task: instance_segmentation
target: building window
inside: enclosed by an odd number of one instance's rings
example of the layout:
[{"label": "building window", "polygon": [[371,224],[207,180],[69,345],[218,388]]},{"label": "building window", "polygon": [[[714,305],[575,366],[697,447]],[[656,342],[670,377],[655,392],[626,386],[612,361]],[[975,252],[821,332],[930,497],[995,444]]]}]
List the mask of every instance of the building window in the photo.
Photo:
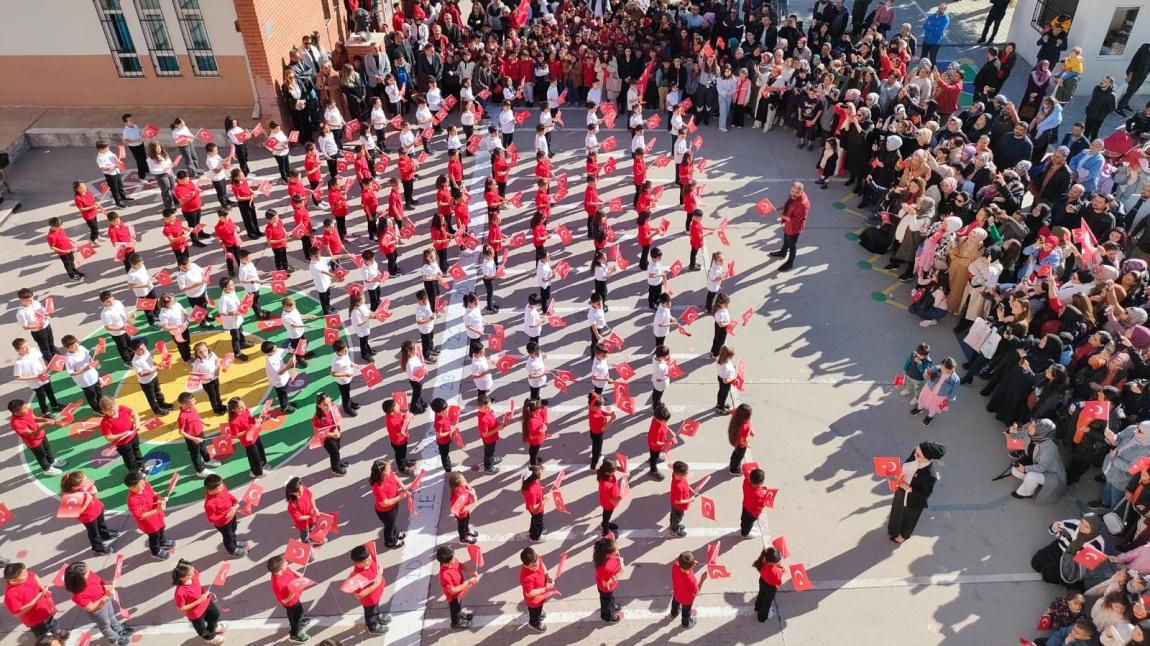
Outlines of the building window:
[{"label": "building window", "polygon": [[201,13],[199,0],[174,0],[178,19],[191,62],[194,74],[198,76],[218,76],[219,72],[216,60],[208,36],[205,22]]},{"label": "building window", "polygon": [[1041,31],[1048,29],[1051,23],[1056,20],[1062,21],[1064,31],[1066,31],[1066,24],[1074,18],[1080,0],[1038,0],[1032,17],[1031,24],[1036,30]]},{"label": "building window", "polygon": [[180,76],[179,61],[173,48],[159,0],[135,0],[138,16],[145,35],[145,39],[150,51],[152,60],[157,76],[166,77]]},{"label": "building window", "polygon": [[111,52],[113,56],[120,77],[144,77],[141,64],[137,53],[119,0],[93,0]]},{"label": "building window", "polygon": [[1125,55],[1129,39],[1141,9],[1134,7],[1120,7],[1115,9],[1100,49],[1099,56],[1121,56]]}]

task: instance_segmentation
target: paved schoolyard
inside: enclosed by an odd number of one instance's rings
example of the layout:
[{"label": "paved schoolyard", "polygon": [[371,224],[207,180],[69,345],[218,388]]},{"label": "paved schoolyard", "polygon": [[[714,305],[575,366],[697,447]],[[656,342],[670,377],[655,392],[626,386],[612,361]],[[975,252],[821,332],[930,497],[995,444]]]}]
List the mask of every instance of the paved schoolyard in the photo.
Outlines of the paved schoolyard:
[{"label": "paved schoolyard", "polygon": [[[1028,632],[1057,589],[1035,581],[1028,558],[1045,540],[1045,525],[1073,513],[1073,501],[1046,509],[1009,498],[1009,484],[989,482],[1006,462],[999,430],[971,389],[928,430],[910,418],[890,382],[917,341],[930,341],[936,360],[958,351],[946,325],[922,331],[899,305],[907,293],[890,275],[867,267],[868,255],[850,239],[863,224],[840,182],[823,191],[814,185],[814,153],[797,151],[789,133],[704,129],[704,200],[708,227],[728,218],[731,246],[721,248],[738,272],[728,285],[734,314],[753,306],[755,316],[730,341],[748,367],[745,400],[754,406],[756,436],[748,459],[760,462],[779,495],[749,541],[738,539],[739,482],[726,474],[726,419],[714,417],[715,371],[707,355],[711,322],[697,321],[690,337],[672,333],[667,343],[687,374],[669,388],[673,429],[686,417],[700,420],[702,429],[671,452],[691,465],[691,482],[714,472],[705,494],[717,500],[717,521],[703,520],[697,502],[686,516],[687,538],[667,539],[668,482],[656,483],[643,475],[651,337],[643,277],[633,268],[611,280],[611,325],[627,342],[622,354],[639,373],[631,382],[640,410],[610,428],[605,450],[630,456],[634,495],[616,514],[627,572],[617,592],[625,620],[613,627],[600,623],[590,557],[599,511],[593,475],[588,470],[584,401],[589,388],[583,310],[591,286],[584,270],[592,245],[582,237],[554,254],[576,268],[553,292],[568,327],[543,333],[548,366],[572,370],[578,381],[566,396],[548,386],[554,432],[543,450],[548,479],[567,468],[563,490],[571,515],[547,509],[547,538],[537,548],[552,569],[564,551],[570,556],[542,636],[527,630],[517,579],[518,551],[529,544],[517,479],[527,454],[514,429],[503,432],[503,472],[491,477],[477,470],[481,451],[474,426],[473,389],[463,357],[460,288],[436,334],[445,349],[427,387],[430,396],[461,397],[466,451],[452,450],[481,499],[472,519],[486,553],[483,580],[466,600],[477,616],[472,632],[451,632],[431,556],[434,545],[455,538],[427,416],[414,427],[413,439],[428,475],[413,518],[401,511],[408,545],[382,554],[393,621],[388,644],[699,642],[943,644],[1008,643]],[[390,455],[378,403],[406,385],[392,358],[402,339],[411,338],[417,247],[409,244],[400,255],[406,274],[386,284],[396,315],[372,333],[385,383],[369,391],[355,382],[362,415],[346,423],[344,449],[351,473],[338,479],[326,470],[326,454],[306,449],[306,420],[294,415],[269,446],[285,463],[261,482],[268,489],[257,512],[241,521],[241,535],[257,542],[248,558],[232,561],[232,577],[219,594],[231,642],[272,643],[284,639],[284,613],[273,604],[263,563],[293,536],[278,488],[292,475],[304,476],[323,510],[339,510],[343,526],[306,572],[321,584],[304,595],[318,637],[367,640],[358,606],[338,588],[348,569],[347,550],[380,534],[366,482],[371,459]],[[5,223],[0,275],[11,292],[25,285],[56,299],[55,334],[95,335],[99,329],[95,293],[106,288],[132,302],[106,244],[87,266],[88,282],[67,282],[43,242],[44,222],[52,215],[65,216],[76,239],[82,232],[69,200],[71,179],[97,180],[89,150],[37,150],[24,157],[9,176],[25,207]],[[75,558],[108,570],[113,558],[91,558],[81,527],[54,517],[56,501],[38,487],[12,437],[3,443],[0,498],[17,516],[4,530],[0,554],[25,560],[44,577]],[[884,535],[889,497],[885,484],[871,476],[874,455],[904,455],[923,438],[947,443],[941,481],[914,539],[896,550]],[[131,530],[116,543],[127,558],[121,593],[148,643],[198,640],[172,606],[167,564],[148,559],[142,537],[119,507],[109,524]],[[706,583],[697,605],[699,624],[686,633],[664,618],[670,595],[669,563],[684,549],[705,560],[706,546],[717,540],[731,578]],[[750,565],[767,537],[786,536],[794,563],[804,563],[816,589],[798,594],[783,586],[772,621],[758,625],[749,612],[757,582]],[[766,254],[782,240],[776,216],[761,217],[752,206],[765,195],[781,206],[794,178],[806,180],[813,207],[795,271],[779,274]],[[186,470],[177,493],[189,503],[169,513],[169,536],[180,542],[176,553],[211,574],[224,555],[198,504],[198,481]],[[503,312],[485,320],[507,326],[508,350],[522,357],[521,307],[534,287],[529,249],[512,252],[508,277],[497,289]],[[555,211],[555,221],[582,233],[580,132],[556,134],[557,172],[571,177],[571,195]],[[158,197],[146,192],[124,212],[142,235],[142,253],[153,272],[173,264],[159,233]],[[703,303],[703,274],[685,273],[671,281],[677,311]],[[522,363],[496,381],[497,411],[527,394]],[[416,222],[422,232],[434,199],[430,185],[446,158],[440,153],[421,174]],[[622,163],[600,191],[630,204],[630,168]],[[625,255],[636,264],[632,212],[612,217]],[[60,438],[54,446],[75,467],[89,459],[89,442]],[[311,371],[295,398],[306,405],[318,388],[336,394],[323,370]],[[225,393],[234,387],[260,402],[259,370],[250,379],[224,378]],[[65,626],[90,627],[89,621],[56,591]],[[661,243],[668,263],[687,256],[686,236],[676,235]],[[677,232],[682,217],[672,185],[655,215],[668,214]],[[533,191],[526,154],[509,191]],[[524,230],[528,215],[523,208],[504,218],[505,231]],[[162,437],[144,451],[167,452],[178,469],[182,445],[162,445]],[[89,467],[99,477],[117,477],[122,468],[118,460]],[[2,329],[5,340],[18,334],[9,299]],[[243,457],[237,454],[229,483],[243,491]],[[4,613],[5,643],[16,643],[20,627]],[[368,245],[357,211],[351,250]],[[288,288],[306,295],[311,283],[301,270]],[[281,186],[259,208],[285,207]],[[257,265],[270,271],[271,256],[256,242]],[[269,177],[270,160],[257,153],[256,172]],[[670,182],[669,169],[657,169],[651,178]],[[661,132],[655,153],[666,152],[668,136]],[[167,470],[152,475],[157,486],[167,482]],[[312,365],[327,369],[324,349]],[[531,142],[524,132],[516,140],[525,151]],[[112,385],[131,390],[133,377]],[[292,263],[304,266],[293,242]],[[1077,497],[1092,498],[1092,482]]]}]

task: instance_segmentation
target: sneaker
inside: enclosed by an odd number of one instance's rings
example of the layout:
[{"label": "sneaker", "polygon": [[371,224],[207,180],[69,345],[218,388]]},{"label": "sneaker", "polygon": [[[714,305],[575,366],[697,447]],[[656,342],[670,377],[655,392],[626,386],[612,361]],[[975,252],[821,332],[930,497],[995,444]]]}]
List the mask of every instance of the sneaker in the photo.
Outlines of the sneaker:
[{"label": "sneaker", "polygon": [[921,422],[923,426],[928,426],[932,423],[933,419],[933,417],[928,415],[923,418],[922,422]]},{"label": "sneaker", "polygon": [[916,406],[911,409],[910,409],[909,413],[912,417],[917,415],[922,412],[922,410]]},{"label": "sneaker", "polygon": [[44,474],[48,476],[58,476],[63,472],[59,469],[54,467],[50,467],[44,471]]},{"label": "sneaker", "polygon": [[666,478],[660,472],[656,471],[650,471],[649,475],[654,481],[661,482]]},{"label": "sneaker", "polygon": [[693,627],[698,623],[695,617],[691,617],[687,623],[682,624],[682,629],[688,629]]},{"label": "sneaker", "polygon": [[296,407],[293,406],[295,405],[288,404],[287,406],[282,409],[282,411],[286,414],[290,414],[296,411]]},{"label": "sneaker", "polygon": [[118,538],[122,533],[121,531],[113,530],[108,530],[108,534],[105,538],[105,540],[112,541]]},{"label": "sneaker", "polygon": [[488,474],[496,474],[500,472],[500,468],[493,466],[492,467],[488,467],[484,469],[484,472]]},{"label": "sneaker", "polygon": [[373,626],[368,627],[368,632],[372,634],[384,634],[388,632],[388,627],[381,623]]},{"label": "sneaker", "polygon": [[529,627],[540,633],[546,632],[547,628],[541,621],[538,625],[529,623]]},{"label": "sneaker", "polygon": [[246,556],[247,552],[245,548],[237,548],[231,555],[232,557],[239,558]]},{"label": "sneaker", "polygon": [[255,472],[249,471],[249,476],[254,479],[262,478],[266,475],[264,473],[256,474]]},{"label": "sneaker", "polygon": [[471,627],[471,619],[462,619],[457,623],[451,624],[451,628],[457,630],[465,630]]},{"label": "sneaker", "polygon": [[131,636],[127,635],[119,635],[114,643],[118,646],[126,646],[131,643]]},{"label": "sneaker", "polygon": [[293,642],[307,642],[311,638],[307,635],[301,632],[302,633],[290,634],[288,639]]},{"label": "sneaker", "polygon": [[907,396],[911,393],[910,392],[908,388],[904,388],[898,393],[902,396]]},{"label": "sneaker", "polygon": [[205,478],[208,476],[213,474],[214,472],[208,469],[203,470],[196,473],[196,477],[201,478]]},{"label": "sneaker", "polygon": [[163,548],[172,548],[176,546],[176,542],[171,539],[164,539],[161,544]]},{"label": "sneaker", "polygon": [[728,472],[729,474],[737,476],[741,475],[741,470],[737,469],[729,469]]},{"label": "sneaker", "polygon": [[235,359],[238,361],[243,362],[247,362],[250,358],[245,354],[241,352],[242,353],[239,353],[235,354]]},{"label": "sneaker", "polygon": [[938,324],[937,320],[929,319],[925,319],[919,323],[919,326],[925,328],[934,326]]},{"label": "sneaker", "polygon": [[604,621],[609,624],[616,624],[620,622],[622,618],[618,614],[614,614],[609,618],[604,618]]},{"label": "sneaker", "polygon": [[475,545],[477,541],[475,537],[467,536],[469,537],[464,538],[460,537],[460,542],[473,545],[474,543]]},{"label": "sneaker", "polygon": [[93,552],[100,555],[107,555],[113,553],[113,549],[109,546],[105,544],[103,544],[97,547],[93,547]]},{"label": "sneaker", "polygon": [[205,462],[205,466],[212,468],[219,468],[222,464],[220,461],[212,459]]},{"label": "sneaker", "polygon": [[170,552],[164,549],[162,549],[152,555],[152,558],[159,560],[167,560],[170,556]]},{"label": "sneaker", "polygon": [[338,476],[342,476],[346,475],[347,471],[346,469],[332,469],[331,472],[336,475]]},{"label": "sneaker", "polygon": [[223,636],[218,634],[210,639],[206,640],[208,644],[219,644],[223,643]]}]

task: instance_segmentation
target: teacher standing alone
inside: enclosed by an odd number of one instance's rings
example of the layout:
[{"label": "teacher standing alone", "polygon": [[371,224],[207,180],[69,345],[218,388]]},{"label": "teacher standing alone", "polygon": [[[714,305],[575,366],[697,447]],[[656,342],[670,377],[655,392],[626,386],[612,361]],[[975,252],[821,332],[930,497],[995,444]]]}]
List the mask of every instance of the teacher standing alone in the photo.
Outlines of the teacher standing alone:
[{"label": "teacher standing alone", "polygon": [[902,543],[912,534],[922,512],[928,506],[927,502],[938,479],[938,474],[933,461],[942,458],[945,453],[945,446],[932,442],[922,442],[917,446],[912,454],[903,465],[898,488],[895,493],[887,530],[890,540],[898,544]]}]

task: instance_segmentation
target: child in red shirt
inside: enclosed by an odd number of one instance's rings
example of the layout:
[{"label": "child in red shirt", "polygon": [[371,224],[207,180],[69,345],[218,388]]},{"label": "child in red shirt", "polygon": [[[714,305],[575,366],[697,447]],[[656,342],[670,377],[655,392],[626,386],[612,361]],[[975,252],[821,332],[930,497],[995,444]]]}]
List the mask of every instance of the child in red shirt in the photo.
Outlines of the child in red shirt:
[{"label": "child in red shirt", "polygon": [[447,165],[448,177],[451,188],[455,188],[462,189],[463,173],[463,166],[460,158],[460,154],[458,150],[453,150],[449,152],[449,160]]},{"label": "child in red shirt", "polygon": [[[313,495],[308,487],[302,483],[302,479],[298,477],[292,477],[285,486],[285,498],[287,502],[287,511],[294,527],[298,533],[301,542],[312,543],[310,535],[315,528],[319,511]],[[319,540],[313,543],[320,546],[327,541]]]},{"label": "child in red shirt", "polygon": [[[455,228],[464,235],[469,235],[469,227],[470,223],[469,210],[466,195],[460,188],[451,188],[451,195]],[[465,247],[460,244],[461,252]],[[455,233],[450,228],[449,233]]]},{"label": "child in red shirt", "polygon": [[[59,217],[52,217],[49,221],[49,230],[47,234],[47,242],[50,248],[60,259],[64,267],[67,276],[73,280],[82,280],[85,275],[81,272],[77,271],[75,263],[75,244],[67,234]],[[174,211],[172,216],[165,216],[165,222],[174,218]]]},{"label": "child in red shirt", "polygon": [[254,200],[254,192],[241,169],[237,168],[231,170],[231,180],[230,184],[232,192],[241,214],[241,220],[245,228],[246,234],[249,240],[255,240],[264,237],[259,229],[257,213]]},{"label": "child in red shirt", "polygon": [[698,263],[698,255],[703,247],[705,235],[709,234],[713,230],[703,226],[702,222],[703,214],[702,210],[696,209],[690,215],[689,237],[690,253],[689,264],[687,268],[690,271],[698,271],[702,268]]},{"label": "child in red shirt", "polygon": [[492,153],[492,176],[494,177],[500,197],[506,197],[506,188],[510,172],[510,166],[504,155],[504,150],[501,148],[496,148]]},{"label": "child in red shirt", "polygon": [[240,243],[234,222],[230,220],[230,215],[228,209],[221,209],[217,212],[218,220],[214,228],[215,235],[224,251],[225,258],[228,275],[234,277],[236,269],[236,261],[240,248]]},{"label": "child in red shirt", "polygon": [[763,510],[773,498],[773,492],[764,485],[765,479],[765,474],[760,468],[750,469],[744,476],[742,487],[742,508],[740,520],[740,533],[744,538],[749,536],[755,522],[759,519]]},{"label": "child in red shirt", "polygon": [[[491,399],[485,394],[481,394],[477,399],[477,426],[484,449],[483,463],[485,472],[490,473],[498,473],[497,464],[502,461],[502,457],[495,456],[496,446],[499,440],[499,433],[503,428],[503,424],[491,409]],[[478,348],[482,352],[482,345]]]},{"label": "child in red shirt", "polygon": [[[346,219],[349,209],[346,195],[341,188],[338,178],[332,177],[327,184],[328,191],[327,195],[329,207],[336,224],[341,240],[346,240],[347,236]],[[376,209],[369,211],[365,204],[365,213],[368,213],[368,223],[369,235],[373,240],[374,218]],[[373,191],[370,198],[375,199]],[[375,203],[377,208],[378,202],[376,198]],[[361,196],[363,195],[361,187]]]},{"label": "child in red shirt", "polygon": [[624,573],[624,564],[618,553],[618,548],[614,539],[608,538],[602,538],[595,543],[593,550],[593,560],[596,583],[600,599],[600,617],[609,624],[619,623],[620,619],[619,612],[622,608],[615,602],[614,595],[618,585],[618,580]]},{"label": "child in red shirt", "polygon": [[496,181],[494,177],[490,177],[485,180],[484,198],[488,209],[488,215],[489,219],[498,214],[505,203],[503,196],[499,193]]},{"label": "child in red shirt", "polygon": [[308,143],[305,147],[304,168],[310,187],[313,192],[321,186],[322,174],[322,169],[321,164],[316,146],[312,143]]},{"label": "child in red shirt", "polygon": [[453,465],[449,455],[452,441],[454,434],[458,432],[458,427],[453,423],[447,412],[449,404],[442,398],[435,398],[431,403],[431,408],[434,413],[433,426],[437,445],[442,465],[445,471],[451,472]]},{"label": "child in red shirt", "polygon": [[528,466],[528,473],[523,479],[521,485],[521,492],[523,496],[526,509],[530,515],[529,538],[534,542],[540,542],[544,530],[545,497],[541,483],[542,473],[542,467],[538,465]]},{"label": "child in red shirt", "polygon": [[197,477],[205,477],[213,472],[204,467],[219,467],[221,462],[211,459],[204,445],[205,441],[202,419],[195,407],[196,402],[195,395],[189,392],[183,392],[178,397],[179,412],[177,420],[177,428],[180,434],[184,439],[192,465]]},{"label": "child in red shirt", "polygon": [[686,536],[686,531],[682,521],[685,514],[694,498],[694,494],[687,480],[689,472],[688,464],[677,460],[672,466],[672,480],[670,490],[670,499],[671,507],[669,533],[681,538]]},{"label": "child in red shirt", "polygon": [[5,567],[6,588],[4,594],[5,605],[9,612],[16,616],[25,627],[29,628],[38,641],[52,636],[61,643],[67,640],[70,633],[58,626],[55,617],[57,610],[49,586],[33,573],[27,570],[23,563],[15,563]]},{"label": "child in red shirt", "polygon": [[587,219],[586,235],[588,239],[592,239],[592,220],[595,215],[603,204],[597,190],[597,176],[592,174],[588,174],[586,180],[586,185],[584,195],[583,206]]},{"label": "child in red shirt", "polygon": [[607,457],[602,462],[597,470],[597,479],[600,504],[603,510],[602,515],[601,531],[604,536],[611,532],[618,530],[618,526],[610,521],[614,512],[622,498],[614,461]]},{"label": "child in red shirt", "polygon": [[399,503],[405,499],[410,498],[411,492],[398,479],[391,467],[391,463],[385,459],[377,459],[372,464],[369,482],[371,486],[376,514],[384,527],[384,534],[385,546],[390,549],[395,549],[403,546],[406,533],[396,531],[396,521]]},{"label": "child in red shirt", "polygon": [[523,441],[528,444],[529,452],[529,465],[543,465],[539,454],[542,444],[545,439],[548,425],[548,419],[546,408],[540,399],[529,399],[524,404],[521,417]]},{"label": "child in red shirt", "polygon": [[552,580],[535,552],[532,548],[528,547],[521,551],[521,560],[522,564],[519,574],[519,578],[524,600],[529,612],[529,626],[539,632],[545,632],[546,628],[543,622],[543,606],[554,589]]},{"label": "child in red shirt", "polygon": [[436,180],[436,205],[437,213],[448,222],[449,232],[451,232],[450,218],[452,211],[451,189],[448,184],[448,178],[444,175],[440,175]]},{"label": "child in red shirt", "polygon": [[206,591],[201,584],[198,571],[188,561],[181,559],[172,573],[174,589],[174,603],[177,608],[192,624],[197,634],[206,641],[213,643],[222,643],[222,636],[217,642],[220,612],[213,599],[211,591]]},{"label": "child in red shirt", "polygon": [[457,519],[457,527],[460,543],[475,544],[478,533],[470,530],[470,515],[477,503],[477,496],[473,488],[468,485],[463,475],[458,472],[451,472],[448,477],[451,505],[451,515]]},{"label": "child in red shirt", "polygon": [[74,494],[78,502],[77,506],[79,511],[77,519],[85,527],[92,550],[98,555],[110,554],[114,551],[108,543],[120,535],[119,531],[111,530],[107,527],[104,512],[104,506],[97,496],[98,492],[94,483],[81,471],[72,471],[64,475],[61,482],[61,494]]},{"label": "child in red shirt", "polygon": [[692,607],[701,587],[701,582],[697,579],[694,569],[696,560],[692,552],[686,551],[681,553],[676,561],[671,567],[672,590],[673,594],[670,615],[672,620],[678,617],[682,612],[682,628],[692,628],[696,623],[696,619],[692,617]]},{"label": "child in red shirt", "polygon": [[546,221],[551,215],[551,206],[552,200],[549,194],[549,188],[547,180],[543,179],[536,179],[536,193],[534,199],[534,203],[537,211],[543,215],[543,220]]},{"label": "child in red shirt", "polygon": [[293,195],[290,199],[292,205],[293,215],[293,229],[291,235],[300,240],[302,249],[305,259],[311,259],[313,225],[308,212],[304,203],[304,198],[298,195]]},{"label": "child in red shirt", "polygon": [[770,612],[778,587],[782,586],[783,568],[780,564],[782,558],[778,550],[774,546],[763,549],[760,555],[752,565],[759,573],[759,589],[755,602],[755,608],[759,623],[765,623],[770,616]]},{"label": "child in red shirt", "polygon": [[390,398],[383,402],[382,407],[385,417],[385,423],[390,442],[394,452],[396,469],[402,474],[406,475],[411,467],[415,466],[416,462],[407,458],[409,435],[408,428],[414,416],[409,412],[400,412],[395,401]]},{"label": "child in red shirt", "polygon": [[647,164],[645,160],[645,151],[637,150],[633,157],[633,181],[635,188],[635,194],[633,202],[633,206],[637,206],[640,194],[641,187],[647,182]]},{"label": "child in red shirt", "polygon": [[730,475],[739,475],[742,462],[745,456],[750,438],[754,436],[750,423],[752,409],[749,404],[741,403],[733,412],[728,427],[728,439],[733,448],[730,460],[729,471]]},{"label": "child in red shirt", "polygon": [[382,568],[366,546],[360,545],[352,549],[349,556],[354,565],[350,576],[359,576],[369,582],[353,592],[364,610],[365,624],[369,632],[373,634],[383,634],[387,632],[387,625],[391,620],[390,616],[380,612],[379,604],[386,586]]},{"label": "child in red shirt", "polygon": [[49,443],[47,435],[40,424],[54,423],[52,419],[47,417],[38,417],[33,413],[32,409],[24,400],[14,399],[9,402],[7,407],[11,415],[9,422],[12,429],[33,455],[45,475],[56,476],[61,474],[60,468],[66,465],[66,461],[57,461]]},{"label": "child in red shirt", "polygon": [[[436,560],[439,564],[439,582],[449,604],[451,623],[451,627],[458,630],[467,629],[471,624],[472,613],[462,607],[460,600],[478,581],[478,574],[470,564],[466,566],[456,559],[452,548],[446,545],[441,545],[436,548]],[[468,573],[468,579],[464,579],[464,570]]]},{"label": "child in red shirt", "polygon": [[275,270],[293,272],[294,268],[290,266],[287,253],[288,239],[286,228],[278,214],[274,209],[268,211],[265,216],[267,223],[264,230],[265,239],[273,254]]},{"label": "child in red shirt", "polygon": [[404,205],[407,208],[413,208],[418,202],[414,197],[414,182],[416,170],[416,165],[414,160],[410,158],[406,151],[400,149],[397,165],[398,170],[403,187]]},{"label": "child in red shirt", "polygon": [[[592,393],[589,398],[588,417],[589,430],[591,441],[591,468],[596,469],[602,452],[603,436],[606,427],[617,418],[617,413],[613,411],[609,412],[604,411],[602,396]],[[602,346],[596,346],[597,357]],[[606,357],[606,350],[601,353]]]},{"label": "child in red shirt", "polygon": [[660,403],[655,406],[653,412],[653,417],[650,423],[647,435],[647,442],[649,450],[649,476],[656,481],[661,481],[665,478],[659,471],[657,466],[661,459],[661,454],[669,449],[671,444],[670,431],[668,427],[670,416],[669,410],[665,404]]},{"label": "child in red shirt", "polygon": [[239,509],[239,502],[227,489],[219,475],[213,473],[204,479],[205,494],[204,509],[205,515],[209,521],[221,534],[225,550],[232,556],[238,558],[245,556],[250,545],[250,541],[238,542],[236,535],[238,523],[237,513]]},{"label": "child in red shirt", "polygon": [[98,241],[99,235],[97,220],[98,213],[101,209],[97,204],[95,194],[87,190],[87,185],[82,181],[78,180],[73,182],[74,198],[74,203],[79,211],[82,218],[89,230],[89,240],[94,243]]},{"label": "child in red shirt", "polygon": [[126,646],[130,643],[132,630],[127,632],[112,604],[115,593],[113,589],[113,581],[104,580],[83,562],[72,562],[65,568],[63,575],[64,588],[72,594],[71,598],[73,603],[88,614],[108,642],[117,646]]},{"label": "child in red shirt", "polygon": [[153,557],[165,561],[169,556],[168,550],[175,547],[175,541],[165,538],[165,512],[167,499],[158,497],[152,487],[139,472],[130,472],[125,476],[124,483],[128,490],[127,497],[127,506],[141,532],[147,536],[149,549]]},{"label": "child in red shirt", "polygon": [[285,608],[289,622],[289,640],[296,642],[304,642],[310,638],[302,632],[304,622],[304,609],[301,601],[301,597],[304,586],[294,582],[304,577],[286,564],[285,558],[279,554],[270,558],[267,563],[267,568],[270,574],[270,582],[272,590],[277,602]]},{"label": "child in red shirt", "polygon": [[118,213],[113,211],[107,214],[108,225],[107,230],[108,239],[116,248],[115,256],[122,261],[126,273],[132,269],[128,257],[135,252],[135,241],[129,227],[123,223]]}]

